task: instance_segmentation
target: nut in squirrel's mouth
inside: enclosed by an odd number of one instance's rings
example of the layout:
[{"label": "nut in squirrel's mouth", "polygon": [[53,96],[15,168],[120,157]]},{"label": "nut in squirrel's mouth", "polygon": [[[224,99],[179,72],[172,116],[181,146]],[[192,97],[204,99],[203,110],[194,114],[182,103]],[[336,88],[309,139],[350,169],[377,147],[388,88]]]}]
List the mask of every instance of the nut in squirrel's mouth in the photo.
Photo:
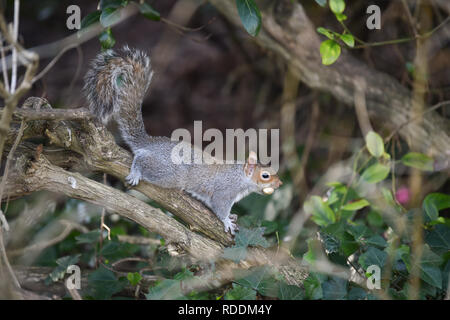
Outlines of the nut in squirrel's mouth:
[{"label": "nut in squirrel's mouth", "polygon": [[264,194],[269,195],[273,193],[274,192],[274,188],[268,187],[266,188],[264,188],[263,191]]}]

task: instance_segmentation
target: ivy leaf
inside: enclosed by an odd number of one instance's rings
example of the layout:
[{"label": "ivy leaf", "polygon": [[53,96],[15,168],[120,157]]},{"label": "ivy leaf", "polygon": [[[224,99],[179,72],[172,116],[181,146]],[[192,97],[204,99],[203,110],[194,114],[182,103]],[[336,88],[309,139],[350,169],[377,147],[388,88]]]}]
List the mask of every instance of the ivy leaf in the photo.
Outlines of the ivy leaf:
[{"label": "ivy leaf", "polygon": [[433,171],[434,169],[434,163],[433,159],[426,155],[421,153],[414,152],[410,152],[405,155],[401,158],[401,162],[405,165],[411,167],[424,171]]},{"label": "ivy leaf", "polygon": [[83,18],[80,25],[80,29],[84,29],[93,24],[99,21],[101,13],[102,12],[98,10],[89,14]]},{"label": "ivy leaf", "polygon": [[324,227],[335,222],[336,220],[335,214],[327,204],[325,204],[319,196],[311,196],[309,200],[304,202],[304,209],[306,213],[312,215],[312,220],[317,224]]},{"label": "ivy leaf", "polygon": [[450,195],[443,194],[439,193],[431,193],[426,196],[424,200],[422,205],[425,215],[425,221],[428,222],[437,220],[439,215],[438,211],[445,209],[450,208]]},{"label": "ivy leaf", "polygon": [[281,300],[302,300],[304,295],[304,294],[303,290],[299,287],[294,285],[289,285],[285,282],[281,282],[279,285],[278,290],[279,288],[278,294],[278,298]]},{"label": "ivy leaf", "polygon": [[377,183],[386,179],[389,174],[390,170],[390,166],[379,163],[377,163],[373,165],[364,170],[363,174],[361,175],[361,179],[368,183],[372,184]]},{"label": "ivy leaf", "polygon": [[303,283],[305,290],[305,295],[308,299],[313,300],[323,299],[322,281],[323,283],[327,277],[325,276],[317,273],[311,272],[308,277],[307,277]]},{"label": "ivy leaf", "polygon": [[278,289],[276,281],[274,281],[269,269],[266,267],[258,267],[254,268],[248,272],[244,272],[245,276],[243,277],[238,275],[241,272],[236,272],[236,283],[248,288],[258,291],[261,295],[272,297],[276,297],[278,293]]},{"label": "ivy leaf", "polygon": [[375,235],[371,237],[368,239],[363,241],[368,245],[371,245],[383,248],[387,247],[387,242],[382,236],[378,235]]},{"label": "ivy leaf", "polygon": [[47,285],[51,281],[55,282],[60,280],[64,278],[67,269],[70,265],[74,265],[78,263],[81,254],[76,254],[78,255],[65,256],[60,258],[56,260],[57,265],[58,265],[49,275],[45,281]]},{"label": "ivy leaf", "polygon": [[340,35],[340,39],[348,46],[352,48],[354,47],[355,43],[355,41],[353,35],[349,34],[342,34],[344,35]]},{"label": "ivy leaf", "polygon": [[442,289],[442,274],[439,268],[437,267],[425,264],[426,265],[421,265],[420,270],[421,268],[421,279],[425,281],[427,283],[440,289]]},{"label": "ivy leaf", "polygon": [[159,21],[160,19],[160,13],[152,8],[149,4],[145,3],[141,3],[143,4],[139,4],[139,9],[141,14],[142,14],[148,19],[155,21]]},{"label": "ivy leaf", "polygon": [[345,4],[344,0],[331,0],[329,1],[330,9],[331,9],[333,13],[337,14],[341,14],[344,12],[345,8]]},{"label": "ivy leaf", "polygon": [[75,237],[77,244],[94,244],[98,242],[100,237],[100,230],[94,230],[80,235]]},{"label": "ivy leaf", "polygon": [[366,142],[366,146],[371,155],[377,158],[381,157],[384,153],[385,152],[383,140],[378,134],[372,131],[370,131],[366,136],[365,138]]},{"label": "ivy leaf", "polygon": [[369,249],[359,257],[359,264],[365,269],[363,270],[367,270],[368,267],[372,265],[376,265],[380,267],[381,268],[383,268],[386,262],[388,256],[386,252],[378,249],[374,247],[369,247]]},{"label": "ivy leaf", "polygon": [[240,246],[244,247],[251,246],[261,246],[265,248],[266,248],[270,245],[264,237],[265,228],[263,227],[256,228],[252,229],[248,229],[243,227],[242,226],[237,234],[236,234],[235,238],[235,242],[236,246]]},{"label": "ivy leaf", "polygon": [[187,298],[183,294],[181,290],[181,281],[169,279],[166,279],[154,286],[149,289],[149,293],[145,295],[148,300],[184,300]]},{"label": "ivy leaf", "polygon": [[256,291],[250,288],[242,286],[238,284],[233,283],[232,285],[232,289],[228,291],[225,295],[224,299],[227,300],[256,300]]},{"label": "ivy leaf", "polygon": [[123,278],[118,280],[113,272],[107,269],[103,266],[102,266],[88,276],[89,291],[90,295],[96,299],[103,300],[109,299],[112,295],[121,291],[127,284],[127,280]]},{"label": "ivy leaf", "polygon": [[226,259],[232,260],[233,261],[237,263],[245,259],[247,255],[247,251],[246,247],[242,247],[232,246],[234,247],[225,248],[222,256]]},{"label": "ivy leaf", "polygon": [[326,300],[337,300],[344,299],[347,294],[347,288],[348,284],[346,280],[340,278],[334,277],[322,283],[323,297]]},{"label": "ivy leaf", "polygon": [[261,24],[261,14],[258,8],[253,0],[236,0],[236,4],[239,15],[244,27],[249,34],[256,37],[260,30]]},{"label": "ivy leaf", "polygon": [[426,236],[426,242],[435,252],[439,254],[443,254],[450,251],[450,228],[445,225],[436,225],[433,230],[429,232]]},{"label": "ivy leaf", "polygon": [[100,252],[103,257],[112,261],[128,257],[132,255],[139,250],[139,247],[140,246],[124,242],[120,242],[115,239],[107,242],[103,247]]},{"label": "ivy leaf", "polygon": [[342,207],[342,210],[351,211],[356,211],[361,209],[370,205],[370,204],[367,200],[363,199],[359,200],[349,203]]},{"label": "ivy leaf", "polygon": [[341,53],[341,48],[339,44],[336,41],[332,40],[325,40],[327,41],[322,42],[320,46],[320,52],[322,59],[322,64],[325,65],[330,65],[334,63],[339,57]]},{"label": "ivy leaf", "polygon": [[364,300],[367,296],[367,292],[363,289],[359,287],[352,287],[349,292],[348,295],[348,300]]}]

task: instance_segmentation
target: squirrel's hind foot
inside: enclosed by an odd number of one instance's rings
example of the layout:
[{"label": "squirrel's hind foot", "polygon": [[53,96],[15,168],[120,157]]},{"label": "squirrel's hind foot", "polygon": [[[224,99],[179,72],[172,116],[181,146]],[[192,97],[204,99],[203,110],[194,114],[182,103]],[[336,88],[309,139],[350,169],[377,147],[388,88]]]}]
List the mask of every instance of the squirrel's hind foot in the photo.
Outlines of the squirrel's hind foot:
[{"label": "squirrel's hind foot", "polygon": [[236,222],[237,217],[233,217],[233,220],[228,217],[223,220],[222,221],[224,225],[224,231],[226,232],[231,231],[229,232],[233,235],[235,235],[235,232],[239,230],[239,228]]},{"label": "squirrel's hind foot", "polygon": [[125,178],[126,183],[130,185],[131,186],[135,186],[138,184],[142,177],[140,173],[135,171],[131,171],[129,175]]}]

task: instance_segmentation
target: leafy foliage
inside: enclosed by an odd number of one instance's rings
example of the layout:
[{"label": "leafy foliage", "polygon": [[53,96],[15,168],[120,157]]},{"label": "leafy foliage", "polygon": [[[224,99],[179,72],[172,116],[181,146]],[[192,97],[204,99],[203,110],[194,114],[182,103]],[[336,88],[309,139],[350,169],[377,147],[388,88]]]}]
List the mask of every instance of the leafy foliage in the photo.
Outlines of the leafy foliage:
[{"label": "leafy foliage", "polygon": [[245,29],[249,34],[253,36],[257,36],[260,30],[261,26],[261,13],[256,5],[254,0],[236,0],[236,4],[239,16]]}]

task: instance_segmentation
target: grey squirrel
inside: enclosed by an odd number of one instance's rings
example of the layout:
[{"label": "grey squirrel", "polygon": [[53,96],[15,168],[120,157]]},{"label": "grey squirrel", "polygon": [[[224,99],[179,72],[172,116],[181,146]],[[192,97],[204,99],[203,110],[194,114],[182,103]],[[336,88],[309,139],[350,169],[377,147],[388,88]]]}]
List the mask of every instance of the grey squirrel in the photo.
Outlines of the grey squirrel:
[{"label": "grey squirrel", "polygon": [[179,142],[171,140],[167,137],[161,137],[149,136],[145,130],[142,114],[142,103],[151,81],[153,74],[149,57],[142,51],[125,47],[120,50],[107,50],[97,55],[85,77],[84,91],[88,101],[90,111],[105,124],[112,118],[117,121],[122,137],[131,149],[134,155],[130,173],[125,180],[132,186],[137,185],[141,179],[164,188],[174,188],[183,190],[202,202],[212,210],[223,223],[225,231],[234,234],[238,227],[236,223],[237,216],[230,214],[233,204],[254,191],[261,194],[272,194],[282,183],[274,171],[269,167],[265,167],[257,163],[257,157],[255,152],[251,151],[245,164],[224,164],[220,163],[206,164],[185,163],[177,164],[171,158],[172,150]]}]

